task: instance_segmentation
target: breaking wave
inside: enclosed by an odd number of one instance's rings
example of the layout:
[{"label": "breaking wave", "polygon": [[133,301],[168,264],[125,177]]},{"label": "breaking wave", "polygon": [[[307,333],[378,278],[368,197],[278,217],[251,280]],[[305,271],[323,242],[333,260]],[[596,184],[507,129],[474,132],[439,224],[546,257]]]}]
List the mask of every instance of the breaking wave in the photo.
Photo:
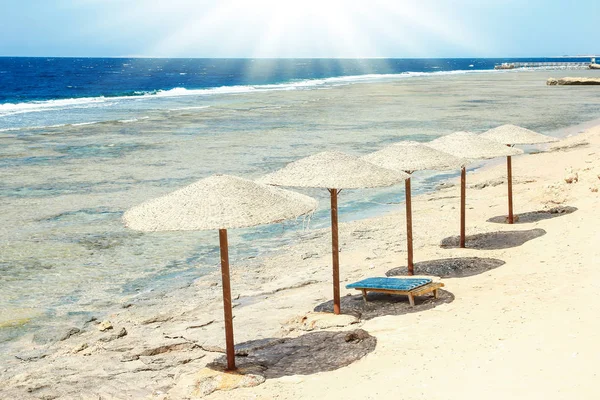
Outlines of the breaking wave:
[{"label": "breaking wave", "polygon": [[226,86],[202,89],[188,89],[180,87],[164,90],[158,90],[146,92],[136,91],[115,96],[107,96],[59,99],[18,103],[8,103],[0,104],[0,117],[17,114],[76,108],[86,108],[102,106],[107,106],[109,102],[129,101],[133,99],[154,99],[189,96],[200,96],[234,94],[240,94],[252,92],[283,90],[302,90],[332,86],[345,85],[354,83],[382,81],[416,77],[462,74],[480,72],[491,72],[487,70],[456,70],[454,71],[419,72],[406,72],[395,74],[373,74],[335,77],[319,79],[302,80],[276,84]]}]

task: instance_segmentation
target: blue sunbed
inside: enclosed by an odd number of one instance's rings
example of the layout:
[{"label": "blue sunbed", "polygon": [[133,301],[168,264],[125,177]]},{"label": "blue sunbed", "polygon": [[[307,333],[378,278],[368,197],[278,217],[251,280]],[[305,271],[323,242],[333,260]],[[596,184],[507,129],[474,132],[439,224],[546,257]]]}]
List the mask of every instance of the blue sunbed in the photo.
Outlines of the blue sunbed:
[{"label": "blue sunbed", "polygon": [[369,278],[353,283],[346,285],[347,289],[354,289],[362,291],[364,301],[367,302],[367,292],[371,291],[392,294],[408,295],[410,306],[414,306],[414,296],[418,296],[433,292],[434,297],[438,299],[438,289],[445,284],[437,282],[435,284],[431,279],[423,278],[401,278],[379,277],[373,278]]}]

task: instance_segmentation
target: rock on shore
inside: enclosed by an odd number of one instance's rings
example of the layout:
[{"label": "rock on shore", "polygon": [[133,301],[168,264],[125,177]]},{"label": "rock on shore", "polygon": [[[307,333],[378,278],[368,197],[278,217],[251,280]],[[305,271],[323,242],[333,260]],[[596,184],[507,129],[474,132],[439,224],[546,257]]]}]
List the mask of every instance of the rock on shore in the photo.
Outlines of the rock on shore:
[{"label": "rock on shore", "polygon": [[553,78],[549,78],[546,83],[546,84],[551,86],[556,85],[600,85],[600,78],[596,78],[574,77],[565,77],[560,79]]}]

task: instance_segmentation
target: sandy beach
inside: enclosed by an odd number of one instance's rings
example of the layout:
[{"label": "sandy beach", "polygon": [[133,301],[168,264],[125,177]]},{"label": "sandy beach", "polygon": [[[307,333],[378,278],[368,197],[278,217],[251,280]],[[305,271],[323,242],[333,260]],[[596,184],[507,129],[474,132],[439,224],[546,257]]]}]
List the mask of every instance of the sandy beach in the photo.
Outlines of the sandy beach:
[{"label": "sandy beach", "polygon": [[0,45],[0,400],[259,400],[334,399],[529,400],[598,399],[600,336],[598,288],[600,249],[600,69],[597,39],[599,2],[502,2],[347,2],[340,0],[171,1],[151,0],[109,1],[46,0],[2,2]]},{"label": "sandy beach", "polygon": [[[0,361],[5,341],[37,331],[59,335],[66,325],[80,326],[86,319],[112,313],[125,299],[172,291],[218,269],[218,242],[213,232],[191,232],[185,235],[159,234],[145,235],[125,228],[120,217],[125,210],[148,199],[159,196],[214,174],[229,174],[254,179],[284,166],[289,162],[323,151],[340,151],[360,156],[401,140],[429,141],[461,129],[481,132],[508,122],[550,135],[561,136],[569,126],[596,119],[600,112],[594,87],[548,87],[544,81],[558,72],[550,70],[458,73],[391,79],[304,90],[257,91],[233,95],[192,96],[123,100],[117,121],[102,112],[106,107],[62,110],[54,112],[69,118],[96,118],[101,122],[0,131],[0,169],[2,188],[0,203],[0,272],[0,327],[17,325],[17,329],[0,329]],[[320,207],[310,220],[310,232],[302,232],[303,224],[292,222],[231,231],[231,255],[242,271],[257,257],[276,252],[329,225],[328,192],[321,190],[302,191],[320,201]],[[393,211],[404,200],[403,187],[372,190],[346,190],[340,200],[340,221],[347,222]],[[433,191],[441,180],[458,175],[426,171],[413,174],[413,194]],[[590,76],[594,71],[574,70],[568,74]],[[25,115],[41,115],[45,112],[32,112]]]},{"label": "sandy beach", "polygon": [[[235,338],[237,345],[255,339],[295,340],[322,332],[366,331],[370,337],[356,342],[377,343],[348,365],[334,365],[348,363],[333,352],[325,365],[311,355],[311,342],[294,354],[303,353],[305,369],[295,369],[292,352],[278,359],[289,366],[256,387],[216,390],[250,382],[236,375],[227,380],[212,378],[213,364],[222,362],[224,342],[219,277],[216,271],[159,297],[146,294],[130,297],[119,310],[101,320],[90,318],[71,330],[19,339],[12,348],[16,351],[0,369],[0,398],[145,398],[172,399],[204,397],[211,399],[249,399],[380,398],[384,396],[439,399],[596,398],[597,366],[600,352],[600,336],[595,321],[600,302],[597,298],[599,249],[600,125],[555,143],[548,151],[513,157],[515,211],[521,220],[512,226],[502,223],[506,208],[505,164],[499,159],[467,174],[467,249],[440,247],[442,240],[458,234],[459,189],[454,179],[435,192],[413,197],[413,214],[416,273],[428,266],[451,275],[441,279],[446,289],[441,299],[419,298],[416,308],[375,298],[365,310],[358,292],[342,289],[343,303],[352,315],[315,314],[313,310],[331,299],[329,229],[299,231],[300,240],[273,254],[232,261]],[[398,204],[396,213],[340,224],[342,285],[370,276],[382,276],[406,263],[403,204]],[[434,260],[470,258],[469,270],[450,270]]]}]

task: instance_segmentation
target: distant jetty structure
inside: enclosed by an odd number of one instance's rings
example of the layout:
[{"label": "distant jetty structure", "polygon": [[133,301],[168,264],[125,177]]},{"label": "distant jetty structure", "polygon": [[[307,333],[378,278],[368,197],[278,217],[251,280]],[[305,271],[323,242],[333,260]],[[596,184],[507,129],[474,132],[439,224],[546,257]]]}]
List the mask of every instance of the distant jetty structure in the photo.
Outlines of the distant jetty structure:
[{"label": "distant jetty structure", "polygon": [[568,61],[560,62],[562,61],[540,62],[507,62],[495,65],[493,69],[500,70],[506,70],[522,68],[545,68],[550,69],[554,68],[559,69],[596,69],[600,68],[600,65],[596,64],[596,57],[592,55],[590,62],[584,61]]}]

